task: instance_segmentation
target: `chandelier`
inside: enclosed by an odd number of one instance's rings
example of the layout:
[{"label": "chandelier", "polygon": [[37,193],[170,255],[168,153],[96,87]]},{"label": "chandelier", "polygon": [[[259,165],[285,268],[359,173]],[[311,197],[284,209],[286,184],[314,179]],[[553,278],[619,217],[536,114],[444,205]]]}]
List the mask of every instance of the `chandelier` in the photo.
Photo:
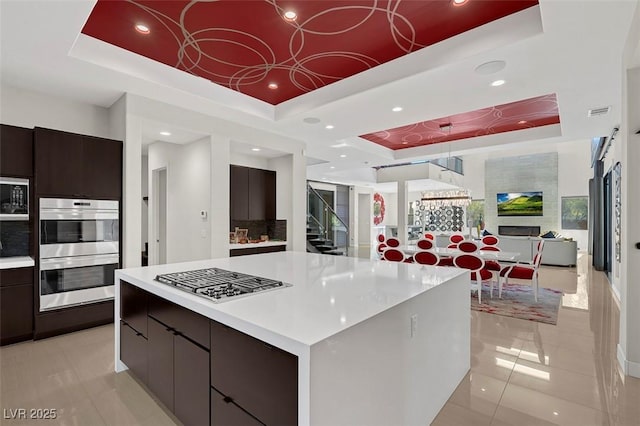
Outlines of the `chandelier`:
[{"label": "chandelier", "polygon": [[433,209],[444,207],[465,207],[469,205],[471,201],[471,196],[469,190],[465,189],[453,189],[449,190],[430,191],[422,193],[421,204],[428,208]]}]

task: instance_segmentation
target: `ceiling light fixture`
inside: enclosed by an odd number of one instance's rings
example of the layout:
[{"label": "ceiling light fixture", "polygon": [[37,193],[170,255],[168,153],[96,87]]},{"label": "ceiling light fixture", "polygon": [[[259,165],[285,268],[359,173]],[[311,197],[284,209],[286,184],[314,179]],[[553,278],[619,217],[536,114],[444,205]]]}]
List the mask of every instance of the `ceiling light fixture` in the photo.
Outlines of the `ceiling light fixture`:
[{"label": "ceiling light fixture", "polygon": [[252,151],[257,152],[261,151],[261,149],[259,148],[252,148]]},{"label": "ceiling light fixture", "polygon": [[481,64],[475,68],[475,72],[482,75],[486,75],[495,73],[500,71],[506,67],[506,62],[503,60],[494,60],[496,61],[491,61]]},{"label": "ceiling light fixture", "polygon": [[334,129],[334,126],[330,124],[328,125],[326,125],[325,128],[331,130],[329,129]]},{"label": "ceiling light fixture", "polygon": [[395,112],[399,112],[403,110],[403,108],[399,106],[395,106],[397,107],[392,108],[392,111]]},{"label": "ceiling light fixture", "polygon": [[453,125],[449,122],[450,123],[444,123],[439,125],[440,131],[447,133],[450,133]]},{"label": "ceiling light fixture", "polygon": [[341,158],[345,158],[348,156],[345,154],[341,154],[340,156]]},{"label": "ceiling light fixture", "polygon": [[136,24],[135,26],[135,30],[140,33],[143,34],[150,34],[150,28],[147,26],[143,24]]},{"label": "ceiling light fixture", "polygon": [[162,131],[161,130],[160,135],[165,136],[171,136],[171,133],[167,131]]},{"label": "ceiling light fixture", "polygon": [[499,79],[501,80],[496,80],[491,83],[491,86],[496,87],[500,86],[505,84],[506,82],[505,80]]},{"label": "ceiling light fixture", "polygon": [[453,5],[456,6],[461,6],[467,3],[468,0],[453,0]]},{"label": "ceiling light fixture", "polygon": [[428,191],[422,193],[421,201],[423,206],[436,208],[445,207],[449,207],[453,206],[460,207],[468,206],[471,201],[471,197],[470,192],[466,189],[453,189],[449,190]]},{"label": "ceiling light fixture", "polygon": [[403,145],[407,145],[409,143],[405,141],[406,142],[402,142]]},{"label": "ceiling light fixture", "polygon": [[308,124],[315,124],[320,123],[321,120],[319,118],[315,117],[307,117],[303,119],[303,123],[304,122]]},{"label": "ceiling light fixture", "polygon": [[518,124],[525,124],[528,122],[525,120],[522,120],[518,121]]},{"label": "ceiling light fixture", "polygon": [[278,89],[278,84],[273,82],[268,84],[268,88],[272,90]]},{"label": "ceiling light fixture", "polygon": [[335,169],[335,166],[330,166],[330,169]]},{"label": "ceiling light fixture", "polygon": [[297,17],[297,13],[291,10],[287,10],[283,15],[284,20],[290,22],[295,21]]}]

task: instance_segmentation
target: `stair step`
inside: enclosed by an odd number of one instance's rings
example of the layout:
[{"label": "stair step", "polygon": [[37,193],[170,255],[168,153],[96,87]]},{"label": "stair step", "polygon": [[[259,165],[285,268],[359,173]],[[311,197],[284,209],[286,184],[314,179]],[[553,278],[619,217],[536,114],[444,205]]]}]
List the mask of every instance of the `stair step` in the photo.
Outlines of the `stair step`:
[{"label": "stair step", "polygon": [[311,240],[316,239],[321,236],[320,235],[319,233],[309,233],[308,231],[307,236],[307,240]]},{"label": "stair step", "polygon": [[334,250],[338,247],[331,245],[315,245],[315,248],[324,253],[324,252]]},{"label": "stair step", "polygon": [[333,255],[340,256],[344,255],[344,252],[340,250],[334,249],[336,250],[329,250],[322,253],[322,254]]},{"label": "stair step", "polygon": [[332,242],[333,241],[320,238],[315,238],[317,239],[312,239],[308,240],[309,242],[310,243],[315,246],[322,245],[332,245]]}]

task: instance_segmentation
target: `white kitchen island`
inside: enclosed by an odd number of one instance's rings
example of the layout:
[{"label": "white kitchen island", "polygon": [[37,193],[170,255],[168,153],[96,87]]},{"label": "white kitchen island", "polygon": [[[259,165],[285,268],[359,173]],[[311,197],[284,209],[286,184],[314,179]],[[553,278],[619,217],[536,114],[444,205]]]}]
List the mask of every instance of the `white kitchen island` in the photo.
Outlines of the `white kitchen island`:
[{"label": "white kitchen island", "polygon": [[[153,294],[297,356],[298,362],[298,425],[428,425],[442,407],[470,367],[470,305],[469,272],[464,270],[286,251],[275,253],[128,269],[116,271],[117,284],[122,280]],[[214,267],[283,281],[293,286],[255,294],[221,303],[216,303],[155,281],[155,275]],[[120,328],[116,326],[115,351],[117,372],[128,368],[120,359]],[[116,325],[120,319],[120,285],[116,285]]]}]

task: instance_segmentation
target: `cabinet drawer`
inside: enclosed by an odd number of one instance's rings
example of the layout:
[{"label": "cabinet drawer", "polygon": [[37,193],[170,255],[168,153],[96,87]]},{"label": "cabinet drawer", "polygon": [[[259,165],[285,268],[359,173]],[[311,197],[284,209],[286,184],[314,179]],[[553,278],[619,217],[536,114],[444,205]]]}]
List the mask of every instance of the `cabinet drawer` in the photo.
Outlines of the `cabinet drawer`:
[{"label": "cabinet drawer", "polygon": [[232,401],[230,400],[213,388],[211,388],[211,426],[264,426],[264,424],[248,413],[239,407]]},{"label": "cabinet drawer", "polygon": [[147,292],[139,288],[124,281],[120,281],[121,301],[121,318],[129,324],[132,328],[141,333],[146,337],[147,335],[147,323],[148,319],[147,312]]},{"label": "cabinet drawer", "polygon": [[287,352],[269,345],[259,340],[216,322],[211,321],[211,385],[228,397],[232,398],[237,404],[268,425],[296,425],[298,420],[297,389],[298,380],[297,357]]},{"label": "cabinet drawer", "polygon": [[188,338],[209,349],[210,345],[209,319],[194,312],[159,297],[149,294],[148,297],[148,315],[153,318],[178,332]]},{"label": "cabinet drawer", "polygon": [[0,287],[7,287],[17,285],[32,284],[34,271],[33,267],[27,267],[23,268],[18,268],[6,269],[0,270]]},{"label": "cabinet drawer", "polygon": [[208,371],[209,367],[209,352],[180,336],[174,336],[174,413],[185,426],[197,426],[209,424],[210,408],[209,391],[210,387]]},{"label": "cabinet drawer", "polygon": [[0,288],[0,345],[10,344],[33,338],[33,285],[27,284],[25,285],[6,287]]},{"label": "cabinet drawer", "polygon": [[148,375],[147,366],[147,339],[140,333],[129,326],[124,322],[121,322],[120,331],[120,357],[134,375],[141,381],[146,384]]}]

